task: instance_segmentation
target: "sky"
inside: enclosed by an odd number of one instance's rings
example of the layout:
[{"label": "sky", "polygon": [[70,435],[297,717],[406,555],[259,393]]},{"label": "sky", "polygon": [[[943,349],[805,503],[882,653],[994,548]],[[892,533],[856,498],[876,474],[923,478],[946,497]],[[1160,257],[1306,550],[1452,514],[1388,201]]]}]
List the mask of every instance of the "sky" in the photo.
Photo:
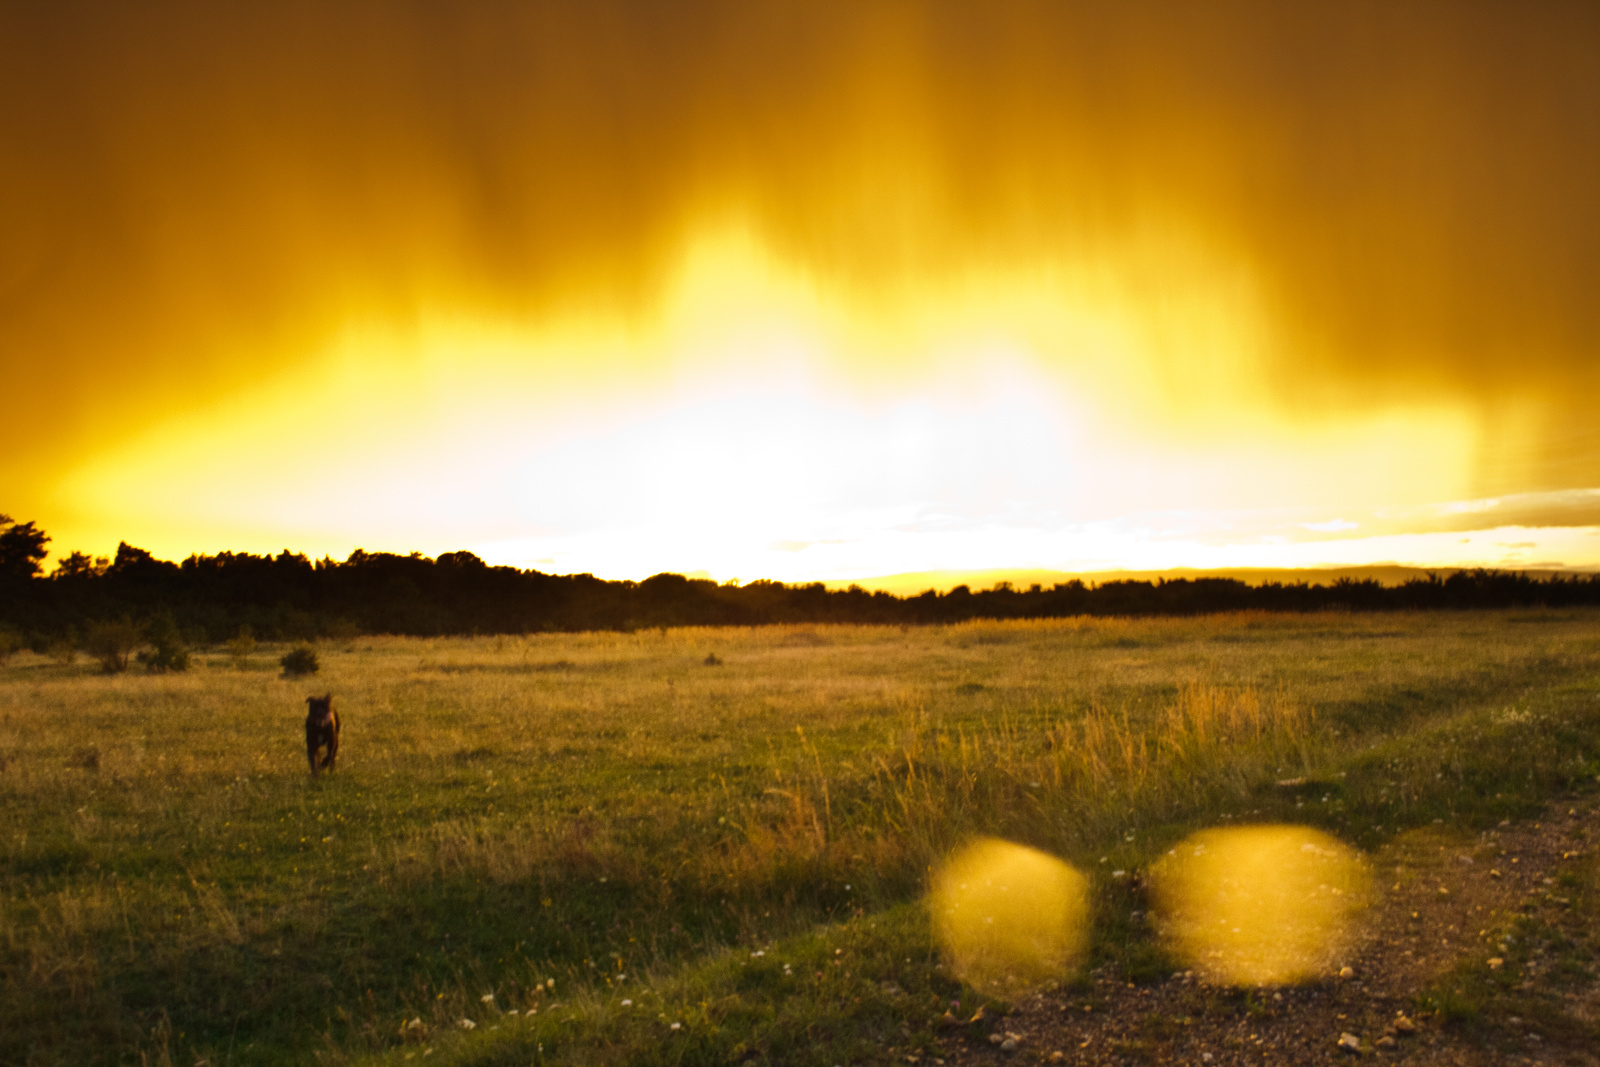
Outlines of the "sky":
[{"label": "sky", "polygon": [[1600,567],[1600,15],[1592,4],[1414,3],[286,3],[268,5],[12,3],[0,13],[0,510],[48,530],[54,553],[109,554],[122,539],[167,558],[221,551],[474,551],[491,562],[628,579],[670,570],[727,580],[842,581],[913,572],[1352,566]]}]

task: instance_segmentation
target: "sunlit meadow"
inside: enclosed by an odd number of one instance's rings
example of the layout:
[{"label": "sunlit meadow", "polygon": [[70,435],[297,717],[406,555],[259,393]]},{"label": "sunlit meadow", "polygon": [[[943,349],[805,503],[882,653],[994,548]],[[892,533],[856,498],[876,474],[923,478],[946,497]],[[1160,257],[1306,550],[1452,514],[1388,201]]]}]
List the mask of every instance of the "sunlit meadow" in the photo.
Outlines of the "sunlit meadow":
[{"label": "sunlit meadow", "polygon": [[[788,627],[438,639],[363,637],[320,646],[321,673],[310,680],[280,677],[277,649],[203,651],[187,674],[101,676],[95,666],[18,653],[0,673],[0,1060],[30,1063],[347,1061],[431,1054],[430,1062],[844,1062],[937,1047],[936,1019],[957,1000],[968,1009],[998,992],[964,986],[940,961],[920,899],[940,861],[981,834],[1016,841],[1066,859],[1089,876],[1093,930],[1087,962],[1142,981],[1174,966],[1144,925],[1138,873],[1184,835],[1207,826],[1270,821],[1312,824],[1359,849],[1440,817],[1463,827],[1528,811],[1549,793],[1600,774],[1600,616],[1584,611],[980,623],[932,628]],[[303,749],[304,697],[331,690],[345,724],[337,774],[311,781]]]}]

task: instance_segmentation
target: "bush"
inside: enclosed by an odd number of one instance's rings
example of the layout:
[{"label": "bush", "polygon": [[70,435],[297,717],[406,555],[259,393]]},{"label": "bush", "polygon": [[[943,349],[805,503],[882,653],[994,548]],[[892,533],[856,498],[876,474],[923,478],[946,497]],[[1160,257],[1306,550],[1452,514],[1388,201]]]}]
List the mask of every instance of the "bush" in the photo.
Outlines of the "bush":
[{"label": "bush", "polygon": [[4,665],[11,655],[22,648],[24,643],[21,634],[14,630],[6,627],[0,627],[0,666]]},{"label": "bush", "polygon": [[256,643],[252,628],[246,623],[240,627],[236,636],[229,641],[227,647],[230,658],[235,669],[243,670],[248,664],[249,656],[255,651]]},{"label": "bush", "polygon": [[298,677],[317,673],[320,668],[316,652],[308,646],[301,646],[285,654],[279,661],[285,677]]},{"label": "bush", "polygon": [[75,662],[79,644],[79,638],[75,628],[69,626],[63,634],[47,644],[43,653],[62,666],[72,666]]},{"label": "bush", "polygon": [[118,673],[127,669],[130,656],[141,640],[141,632],[127,618],[118,621],[91,623],[84,638],[84,649],[98,660],[105,673]]},{"label": "bush", "polygon": [[181,634],[171,614],[162,613],[154,617],[149,626],[148,638],[154,647],[152,651],[139,653],[137,657],[139,663],[153,673],[188,670],[189,655]]}]

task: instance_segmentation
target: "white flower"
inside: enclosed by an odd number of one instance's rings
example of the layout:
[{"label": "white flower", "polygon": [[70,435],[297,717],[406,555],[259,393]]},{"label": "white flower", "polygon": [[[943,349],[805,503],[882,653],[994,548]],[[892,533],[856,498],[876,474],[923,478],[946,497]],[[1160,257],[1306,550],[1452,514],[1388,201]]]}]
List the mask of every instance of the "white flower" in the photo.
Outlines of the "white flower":
[{"label": "white flower", "polygon": [[476,1023],[469,1019],[463,1018],[458,1021],[458,1025],[463,1029],[470,1030],[476,1028]]},{"label": "white flower", "polygon": [[631,999],[625,999],[621,1001],[621,1006],[628,1007],[632,1006],[633,1002]]},{"label": "white flower", "polygon": [[675,1031],[681,1029],[682,1024],[679,1022],[674,1022],[670,1024],[670,1029]]},{"label": "white flower", "polygon": [[491,992],[480,997],[480,1002],[487,1004],[492,1004],[495,1000],[495,994]]}]

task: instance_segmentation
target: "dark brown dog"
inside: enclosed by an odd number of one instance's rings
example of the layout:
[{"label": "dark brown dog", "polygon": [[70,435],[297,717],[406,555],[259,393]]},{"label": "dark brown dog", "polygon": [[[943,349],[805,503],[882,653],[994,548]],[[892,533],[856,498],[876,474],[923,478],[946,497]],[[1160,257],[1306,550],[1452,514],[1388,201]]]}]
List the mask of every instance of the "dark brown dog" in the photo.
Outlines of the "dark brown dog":
[{"label": "dark brown dog", "polygon": [[307,697],[308,713],[305,722],[307,752],[311,772],[314,777],[319,773],[318,749],[326,748],[326,755],[319,768],[333,772],[339,744],[340,720],[337,712],[333,710],[331,693],[320,697],[313,696]]}]

